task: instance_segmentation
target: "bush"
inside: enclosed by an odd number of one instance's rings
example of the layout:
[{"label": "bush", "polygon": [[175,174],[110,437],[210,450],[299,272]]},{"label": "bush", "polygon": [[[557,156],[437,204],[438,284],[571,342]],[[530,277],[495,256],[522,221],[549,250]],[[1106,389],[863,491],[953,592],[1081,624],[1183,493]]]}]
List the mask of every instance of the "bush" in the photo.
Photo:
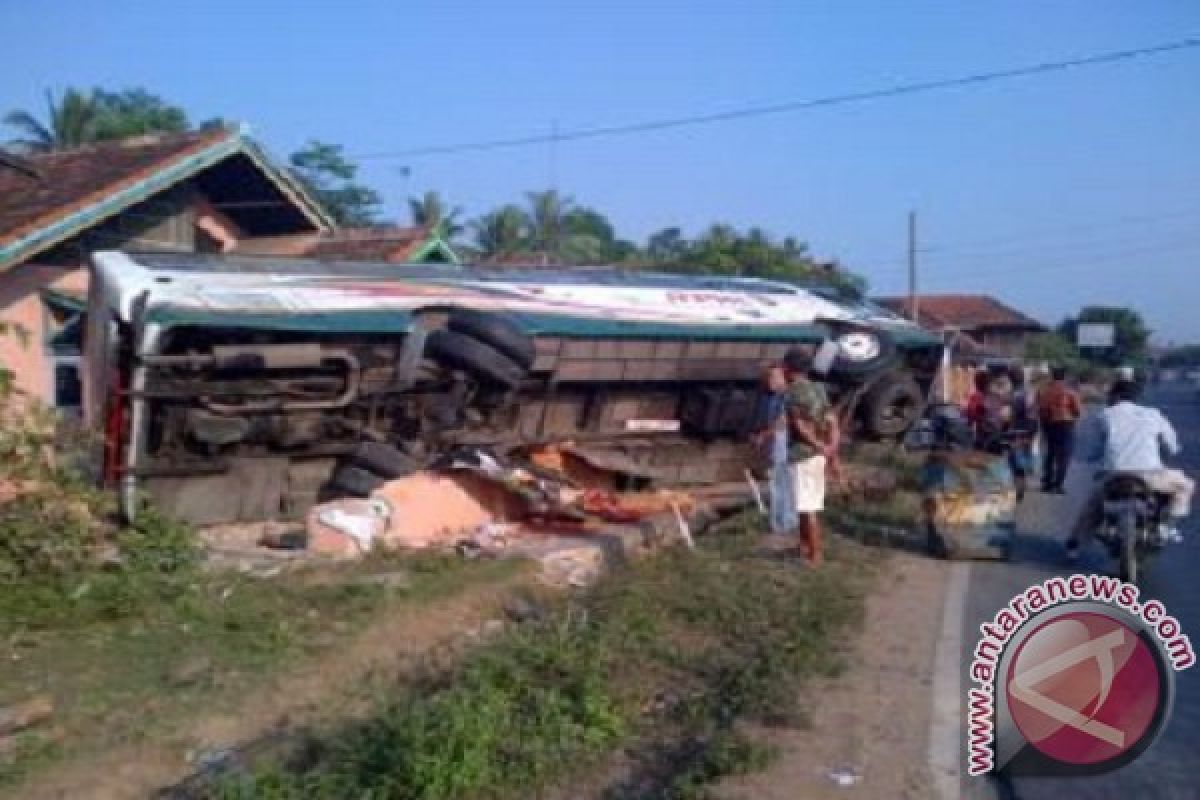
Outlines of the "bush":
[{"label": "bush", "polygon": [[0,628],[82,624],[97,617],[113,618],[138,612],[148,601],[166,599],[179,593],[200,559],[190,529],[147,507],[134,524],[122,528],[115,519],[113,496],[95,488],[71,467],[90,440],[78,431],[68,438],[72,449],[64,449],[59,418],[26,398],[18,398],[8,384],[0,382],[0,586]]}]

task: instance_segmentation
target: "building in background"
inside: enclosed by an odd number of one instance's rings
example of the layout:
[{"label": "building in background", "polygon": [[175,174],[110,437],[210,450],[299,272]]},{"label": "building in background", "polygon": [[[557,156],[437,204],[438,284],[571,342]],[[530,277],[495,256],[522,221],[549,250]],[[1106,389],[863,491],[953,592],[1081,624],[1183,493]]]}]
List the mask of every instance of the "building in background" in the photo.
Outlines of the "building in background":
[{"label": "building in background", "polygon": [[458,255],[447,242],[426,228],[384,226],[368,228],[341,228],[331,232],[326,231],[250,239],[240,242],[233,252],[251,255],[256,254],[310,258],[326,261],[366,261],[400,263],[459,263]]},{"label": "building in background", "polygon": [[[956,353],[965,358],[978,360],[997,359],[1017,359],[1023,357],[1027,341],[1031,336],[1046,332],[1047,328],[1042,323],[988,295],[976,294],[919,295],[917,299],[918,324],[930,331],[957,339]],[[881,297],[875,301],[891,311],[912,319],[910,303],[908,297]]]}]

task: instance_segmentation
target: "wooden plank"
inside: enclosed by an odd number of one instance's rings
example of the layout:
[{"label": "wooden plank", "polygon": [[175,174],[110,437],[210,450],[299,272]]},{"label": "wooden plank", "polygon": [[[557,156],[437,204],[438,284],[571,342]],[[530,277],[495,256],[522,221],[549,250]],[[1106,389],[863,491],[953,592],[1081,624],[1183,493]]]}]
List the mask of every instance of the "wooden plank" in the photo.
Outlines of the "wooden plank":
[{"label": "wooden plank", "polygon": [[590,339],[569,339],[564,341],[560,353],[563,359],[589,359],[595,357],[596,345],[596,340]]},{"label": "wooden plank", "polygon": [[620,357],[626,359],[653,359],[655,355],[656,343],[651,340],[628,340],[620,343],[619,352]]},{"label": "wooden plank", "polygon": [[680,341],[658,341],[655,345],[654,358],[661,360],[673,360],[681,358],[684,352],[686,342]]}]

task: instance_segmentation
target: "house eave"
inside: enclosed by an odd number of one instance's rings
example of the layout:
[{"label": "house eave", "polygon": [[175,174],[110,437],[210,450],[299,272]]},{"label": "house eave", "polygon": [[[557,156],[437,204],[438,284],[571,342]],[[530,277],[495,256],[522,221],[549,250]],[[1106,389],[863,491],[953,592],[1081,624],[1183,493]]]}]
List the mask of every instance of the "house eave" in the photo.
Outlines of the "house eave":
[{"label": "house eave", "polygon": [[441,255],[447,263],[456,264],[461,263],[457,254],[440,236],[432,236],[416,248],[413,252],[408,255],[406,260],[412,262],[426,261],[431,256],[435,254]]},{"label": "house eave", "polygon": [[332,219],[292,178],[273,166],[257,146],[239,134],[231,134],[162,168],[124,188],[107,195],[48,224],[37,228],[0,247],[0,272],[52,247],[193,176],[235,155],[245,155],[310,222],[319,231],[330,231],[337,226]]}]

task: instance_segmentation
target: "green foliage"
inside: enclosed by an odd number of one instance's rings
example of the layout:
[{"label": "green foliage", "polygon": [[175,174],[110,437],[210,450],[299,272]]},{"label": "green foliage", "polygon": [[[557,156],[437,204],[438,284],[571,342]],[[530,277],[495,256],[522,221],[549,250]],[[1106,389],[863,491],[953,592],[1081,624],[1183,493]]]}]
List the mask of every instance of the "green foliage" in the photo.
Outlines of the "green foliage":
[{"label": "green foliage", "polygon": [[425,228],[448,242],[452,242],[466,229],[461,221],[462,211],[461,207],[449,207],[437,191],[429,191],[420,197],[410,197],[408,201],[412,224]]},{"label": "green foliage", "polygon": [[312,192],[338,224],[349,226],[366,226],[378,223],[382,200],[378,192],[357,182],[358,166],[346,158],[343,146],[312,140],[303,148],[293,153],[289,159],[292,174]]},{"label": "green foliage", "polygon": [[3,124],[14,130],[16,135],[9,143],[31,152],[42,152],[79,146],[96,140],[95,126],[98,113],[93,97],[88,93],[75,89],[68,89],[60,100],[56,100],[51,92],[47,91],[46,98],[47,107],[44,121],[31,112],[23,110],[12,110],[3,117]]},{"label": "green foliage", "polygon": [[61,447],[58,418],[31,401],[19,402],[11,388],[0,388],[0,585],[0,630],[61,624],[79,625],[99,617],[107,618],[135,613],[146,604],[180,593],[199,560],[191,530],[148,507],[131,526],[121,527],[115,522],[113,497],[95,488],[67,465],[79,455],[72,448],[86,448],[87,436],[72,435],[70,448]]},{"label": "green foliage", "polygon": [[0,507],[0,580],[8,587],[0,597],[0,629],[80,627],[99,620],[136,616],[159,602],[175,600],[187,592],[199,561],[199,553],[191,530],[147,507],[129,527],[119,527],[110,520],[111,498],[65,479],[29,490]]},{"label": "green foliage", "polygon": [[527,210],[515,204],[508,204],[483,215],[470,224],[474,234],[474,246],[483,261],[526,261],[533,264],[597,265],[623,262],[633,257],[637,249],[633,243],[617,238],[614,227],[604,215],[593,209],[576,205],[573,199],[554,190],[527,193]]},{"label": "green foliage", "polygon": [[711,796],[708,787],[719,779],[729,776],[749,774],[766,768],[777,754],[770,745],[755,741],[736,731],[726,729],[718,732],[710,739],[690,749],[686,761],[672,778],[662,795],[669,800],[700,800]]},{"label": "green foliage", "polygon": [[524,211],[516,204],[508,204],[485,214],[470,224],[474,234],[474,245],[485,260],[511,257],[521,251],[525,246],[528,235],[528,221]]},{"label": "green foliage", "polygon": [[135,88],[112,91],[95,88],[89,91],[72,88],[65,91],[59,100],[48,90],[46,97],[47,106],[44,118],[25,110],[12,110],[3,119],[3,124],[12,129],[17,136],[9,142],[29,152],[44,152],[81,146],[91,143],[156,132],[179,132],[189,130],[190,126],[186,112],[141,88]]},{"label": "green foliage", "polygon": [[1081,371],[1085,364],[1086,360],[1072,341],[1061,334],[1048,332],[1031,336],[1027,339],[1024,356],[1026,360],[1033,362],[1045,362],[1053,366],[1063,366],[1075,374]]},{"label": "green foliage", "polygon": [[721,274],[754,277],[804,284],[829,285],[858,298],[865,293],[866,283],[861,277],[847,271],[835,263],[818,263],[811,256],[806,246],[791,236],[778,241],[760,228],[751,228],[744,233],[727,224],[713,224],[699,237],[693,240],[686,239],[679,228],[668,228],[650,235],[640,255],[654,267],[671,271],[708,274]]},{"label": "green foliage", "polygon": [[95,125],[95,134],[98,140],[116,139],[158,132],[183,132],[189,130],[190,124],[185,111],[140,88],[128,89],[112,92],[97,88],[93,90],[92,97],[97,109]]},{"label": "green foliage", "polygon": [[1150,332],[1137,310],[1123,307],[1087,306],[1077,315],[1064,320],[1059,327],[1058,332],[1072,342],[1076,341],[1076,334],[1079,323],[1112,323],[1115,328],[1115,343],[1112,348],[1088,354],[1091,359],[1104,366],[1113,367],[1125,365],[1143,366],[1147,358]]},{"label": "green foliage", "polygon": [[476,251],[484,261],[506,261],[523,260],[532,263],[579,265],[619,264],[694,274],[721,274],[762,278],[829,287],[855,298],[863,296],[867,288],[864,279],[834,263],[816,263],[805,245],[792,236],[777,240],[760,228],[752,228],[744,233],[727,224],[714,224],[696,239],[687,239],[678,227],[667,228],[650,235],[642,247],[620,237],[611,221],[598,210],[576,204],[573,198],[552,190],[527,193],[528,209],[511,203],[482,215],[471,223]]}]

